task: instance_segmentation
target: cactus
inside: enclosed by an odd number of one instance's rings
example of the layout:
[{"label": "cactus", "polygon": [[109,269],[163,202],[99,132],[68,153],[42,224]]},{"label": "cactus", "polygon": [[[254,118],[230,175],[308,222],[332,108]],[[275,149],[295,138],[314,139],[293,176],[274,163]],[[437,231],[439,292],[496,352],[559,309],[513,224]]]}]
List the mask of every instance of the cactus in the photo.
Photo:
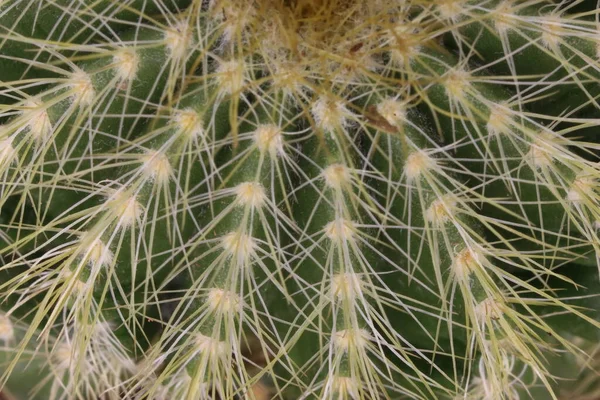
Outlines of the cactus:
[{"label": "cactus", "polygon": [[372,400],[377,399],[575,399],[598,395],[596,343],[600,337],[600,244],[599,151],[600,91],[600,15],[595,1],[506,0],[374,1],[351,0],[0,0],[0,324],[2,393],[33,399],[282,399]]}]

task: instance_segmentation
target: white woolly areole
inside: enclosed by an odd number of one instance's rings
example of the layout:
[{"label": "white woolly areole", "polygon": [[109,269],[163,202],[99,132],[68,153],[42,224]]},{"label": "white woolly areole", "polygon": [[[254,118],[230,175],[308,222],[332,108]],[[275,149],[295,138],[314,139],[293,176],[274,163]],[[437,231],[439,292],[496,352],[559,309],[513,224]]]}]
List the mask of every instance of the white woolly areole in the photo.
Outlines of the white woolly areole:
[{"label": "white woolly areole", "polygon": [[6,345],[14,340],[14,327],[9,317],[4,314],[0,314],[0,340]]},{"label": "white woolly areole", "polygon": [[496,30],[501,33],[505,33],[514,27],[516,22],[514,5],[512,1],[508,0],[503,0],[505,1],[501,1],[493,12],[493,18]]},{"label": "white woolly areole", "polygon": [[484,256],[473,250],[469,248],[465,248],[457,254],[456,254],[451,266],[451,268],[456,277],[461,280],[466,281],[471,274],[477,269],[481,269]]},{"label": "white woolly areole", "polygon": [[470,85],[470,72],[463,70],[450,70],[444,77],[443,83],[448,95],[455,99],[460,100],[464,98],[467,91],[467,89]]},{"label": "white woolly areole", "polygon": [[533,141],[527,154],[527,159],[533,168],[549,167],[553,163],[556,153],[560,153],[556,146],[562,146],[556,142],[556,137],[550,132],[545,131],[538,133]]},{"label": "white woolly areole", "polygon": [[567,194],[567,198],[570,202],[577,203],[581,203],[586,201],[586,199],[594,199],[595,195],[594,190],[597,184],[596,180],[590,177],[585,176],[581,176],[576,178],[573,182]]},{"label": "white woolly areole", "polygon": [[199,352],[201,354],[207,357],[212,360],[219,359],[223,359],[227,356],[230,351],[228,344],[226,342],[217,340],[208,336],[202,334],[198,334],[195,339],[196,348]]},{"label": "white woolly areole", "polygon": [[72,363],[77,361],[77,352],[70,343],[66,342],[60,342],[53,350],[51,356],[53,363],[53,367],[59,371],[63,371],[68,370]]},{"label": "white woolly areole", "polygon": [[295,94],[302,92],[305,79],[305,72],[300,65],[286,62],[280,62],[273,60],[274,73],[271,78],[273,86],[281,91],[284,95],[284,99],[294,99]]},{"label": "white woolly areole", "polygon": [[405,122],[406,118],[406,108],[404,102],[392,98],[388,98],[379,103],[376,107],[377,113],[385,119],[387,123],[395,127],[399,127]]},{"label": "white woolly areole", "polygon": [[430,205],[425,214],[425,218],[435,226],[440,227],[444,225],[451,220],[452,214],[453,216],[453,211],[456,206],[456,201],[452,195],[446,195],[433,201]]},{"label": "white woolly areole", "polygon": [[177,59],[181,59],[185,58],[193,40],[192,31],[187,20],[180,20],[172,27],[166,30],[164,34],[164,38],[167,47],[172,58]]},{"label": "white woolly areole", "polygon": [[463,4],[464,0],[438,0],[436,5],[439,16],[443,19],[448,20],[454,22],[458,21],[464,11]]},{"label": "white woolly areole", "polygon": [[219,9],[211,5],[214,11],[211,15],[214,15],[219,21],[219,26],[221,27],[222,35],[221,39],[224,43],[228,43],[238,38],[240,34],[242,42],[245,43],[247,38],[246,27],[256,16],[256,8],[250,3],[246,4],[246,2],[236,2],[218,1],[216,2],[211,2],[219,5]]},{"label": "white woolly areole", "polygon": [[104,244],[101,239],[95,238],[97,239],[93,239],[83,254],[87,254],[88,263],[92,266],[108,266],[112,264],[114,256],[109,247]]},{"label": "white woolly areole", "polygon": [[135,80],[139,65],[139,57],[135,51],[130,49],[123,49],[114,55],[113,62],[116,66],[116,75],[120,81],[126,81],[130,82]]},{"label": "white woolly areole", "polygon": [[220,63],[216,70],[215,80],[216,80],[221,94],[238,94],[243,90],[245,83],[245,78],[244,74],[245,70],[245,65],[243,61],[233,60],[225,61]]},{"label": "white woolly areole", "polygon": [[210,310],[214,312],[225,313],[233,313],[231,312],[240,313],[242,305],[242,300],[236,293],[218,288],[214,288],[209,290],[207,297],[207,304]]},{"label": "white woolly areole", "polygon": [[141,220],[141,216],[143,215],[143,207],[137,200],[136,196],[128,194],[122,191],[117,191],[109,201],[110,206],[119,220],[122,227],[126,228],[132,226],[137,221]]},{"label": "white woolly areole", "polygon": [[235,187],[234,192],[236,195],[236,202],[243,206],[249,206],[253,208],[261,208],[265,203],[267,198],[263,187],[260,183],[254,182],[245,182],[240,184]]},{"label": "white woolly areole", "polygon": [[550,15],[552,16],[547,16],[541,19],[540,24],[542,30],[541,39],[544,46],[551,49],[556,48],[559,46],[562,40],[561,37],[564,35],[565,31],[561,17],[556,15]]},{"label": "white woolly areole", "polygon": [[417,34],[416,28],[405,21],[402,21],[393,28],[389,34],[389,45],[392,51],[390,51],[392,60],[398,65],[402,65],[407,63],[419,52],[421,40]]},{"label": "white woolly areole", "polygon": [[509,108],[502,104],[494,104],[491,108],[486,127],[489,134],[494,135],[502,134],[511,130],[512,121],[511,112]]},{"label": "white woolly areole", "polygon": [[335,163],[330,165],[323,170],[322,175],[324,179],[327,186],[334,189],[340,189],[350,183],[350,172],[348,168],[342,164]]},{"label": "white woolly areole", "polygon": [[34,139],[39,142],[43,142],[52,132],[52,125],[47,112],[38,101],[29,100],[24,104],[28,109],[23,111],[23,116],[28,119],[27,126]]},{"label": "white woolly areole", "polygon": [[319,128],[326,132],[330,132],[336,129],[345,127],[348,123],[348,119],[351,115],[351,113],[342,101],[333,100],[322,95],[311,107],[311,112],[318,128]]},{"label": "white woolly areole", "polygon": [[360,275],[352,272],[345,273],[341,273],[333,275],[331,281],[331,293],[334,298],[343,301],[353,301],[358,297],[362,296],[362,288],[364,284]]},{"label": "white woolly areole", "polygon": [[144,174],[161,184],[167,184],[173,174],[173,170],[167,156],[162,151],[150,150],[143,156],[143,164],[141,167]]},{"label": "white woolly areole", "polygon": [[277,126],[273,124],[266,124],[262,125],[259,125],[254,132],[254,141],[260,152],[264,153],[267,152],[273,157],[284,154],[283,139],[283,135],[281,129]]},{"label": "white woolly areole", "polygon": [[12,144],[12,138],[7,138],[0,141],[0,169],[3,169],[7,167],[17,159],[17,153]]},{"label": "white woolly areole", "polygon": [[244,264],[247,259],[253,256],[257,245],[253,237],[242,232],[233,231],[223,237],[222,242],[222,246],[227,253],[235,258],[238,264]]},{"label": "white woolly areole", "polygon": [[434,159],[426,153],[420,150],[411,153],[407,158],[404,167],[404,172],[405,170],[407,180],[409,183],[420,177],[423,173],[436,168],[436,163]]},{"label": "white woolly areole", "polygon": [[338,240],[345,241],[353,239],[356,230],[355,225],[353,221],[342,218],[338,218],[328,223],[325,227],[325,233],[327,237],[333,241]]},{"label": "white woolly areole", "polygon": [[200,115],[194,110],[190,108],[185,109],[177,112],[173,117],[173,121],[178,129],[187,136],[191,138],[200,137],[204,135],[204,128],[202,119]]},{"label": "white woolly areole", "polygon": [[489,297],[479,303],[475,308],[475,314],[479,320],[483,321],[492,319],[493,320],[497,320],[503,315],[502,306],[503,305],[491,297]]},{"label": "white woolly areole", "polygon": [[93,104],[96,95],[90,75],[81,69],[77,69],[76,71],[71,74],[69,85],[72,91],[76,101],[83,106],[88,106]]},{"label": "white woolly areole", "polygon": [[354,329],[350,328],[350,329],[341,330],[335,333],[333,337],[333,342],[335,347],[337,351],[346,352],[349,350],[364,350],[368,344],[371,339],[370,335],[367,330],[361,329]]}]

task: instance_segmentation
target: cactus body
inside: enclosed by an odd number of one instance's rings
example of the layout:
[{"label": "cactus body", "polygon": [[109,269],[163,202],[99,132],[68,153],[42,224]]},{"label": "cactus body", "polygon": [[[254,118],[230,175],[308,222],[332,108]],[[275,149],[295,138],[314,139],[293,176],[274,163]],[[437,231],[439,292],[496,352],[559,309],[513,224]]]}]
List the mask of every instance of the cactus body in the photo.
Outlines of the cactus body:
[{"label": "cactus body", "polygon": [[[600,80],[599,10],[586,2],[455,0],[437,1],[281,0],[125,0],[6,0],[0,2],[0,224],[0,339],[3,343],[1,386],[18,397],[48,399],[281,399],[481,399],[490,400],[588,398],[598,394],[594,345],[600,334],[598,307],[600,201],[598,195],[598,135]],[[25,389],[18,379],[39,380]]]}]

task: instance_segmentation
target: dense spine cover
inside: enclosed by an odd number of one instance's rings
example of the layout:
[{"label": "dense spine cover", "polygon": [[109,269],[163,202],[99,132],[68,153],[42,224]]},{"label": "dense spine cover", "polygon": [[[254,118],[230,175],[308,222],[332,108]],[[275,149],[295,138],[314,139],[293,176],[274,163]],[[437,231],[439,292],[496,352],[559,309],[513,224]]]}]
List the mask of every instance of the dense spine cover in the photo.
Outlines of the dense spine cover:
[{"label": "dense spine cover", "polygon": [[600,336],[599,229],[600,16],[595,1],[401,0],[5,0],[0,2],[0,257],[0,331],[3,389],[29,399],[370,399],[585,399],[600,395],[595,344]]}]

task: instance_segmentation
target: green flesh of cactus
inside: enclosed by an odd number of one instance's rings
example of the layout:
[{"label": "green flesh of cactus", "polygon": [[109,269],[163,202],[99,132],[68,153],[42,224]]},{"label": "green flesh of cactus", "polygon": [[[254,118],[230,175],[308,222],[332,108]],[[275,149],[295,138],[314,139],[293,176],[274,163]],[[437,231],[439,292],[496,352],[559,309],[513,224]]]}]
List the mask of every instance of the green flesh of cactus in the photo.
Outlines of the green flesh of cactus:
[{"label": "green flesh of cactus", "polygon": [[378,399],[590,399],[599,396],[597,342],[600,337],[599,228],[600,17],[595,2],[452,0],[435,1],[283,0],[234,1],[230,0],[0,0],[0,326],[2,394],[19,399],[281,399],[373,400]]}]

